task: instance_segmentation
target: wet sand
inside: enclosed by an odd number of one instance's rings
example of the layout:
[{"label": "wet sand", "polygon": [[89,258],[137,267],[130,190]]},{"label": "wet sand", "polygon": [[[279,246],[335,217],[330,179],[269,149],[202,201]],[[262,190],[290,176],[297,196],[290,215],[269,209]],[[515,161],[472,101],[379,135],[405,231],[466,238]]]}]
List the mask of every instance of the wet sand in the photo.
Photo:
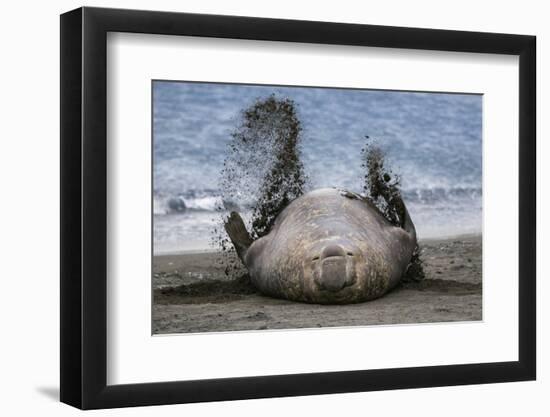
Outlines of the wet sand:
[{"label": "wet sand", "polygon": [[223,265],[219,262],[220,254],[207,253],[155,256],[153,260],[153,334],[202,332],[326,327],[461,321],[482,320],[482,254],[481,235],[471,235],[444,239],[431,239],[420,242],[426,278],[420,282],[402,284],[381,298],[358,304],[332,306],[299,303],[262,296],[244,280],[229,279],[225,274]]}]

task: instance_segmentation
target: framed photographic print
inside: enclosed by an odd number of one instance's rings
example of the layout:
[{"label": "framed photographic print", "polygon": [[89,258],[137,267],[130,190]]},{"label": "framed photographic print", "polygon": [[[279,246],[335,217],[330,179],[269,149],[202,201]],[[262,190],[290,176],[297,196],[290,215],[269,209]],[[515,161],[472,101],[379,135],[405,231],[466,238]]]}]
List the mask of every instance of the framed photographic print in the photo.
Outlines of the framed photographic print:
[{"label": "framed photographic print", "polygon": [[529,36],[226,16],[89,8],[82,8],[61,15],[61,401],[85,409],[531,380],[536,376],[535,253],[535,37]]}]

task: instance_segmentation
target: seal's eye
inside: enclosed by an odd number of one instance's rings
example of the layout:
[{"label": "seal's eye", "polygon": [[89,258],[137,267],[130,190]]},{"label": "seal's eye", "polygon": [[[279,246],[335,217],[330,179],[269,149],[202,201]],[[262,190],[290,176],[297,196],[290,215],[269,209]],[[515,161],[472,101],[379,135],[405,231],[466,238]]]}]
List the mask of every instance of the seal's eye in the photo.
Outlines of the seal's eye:
[{"label": "seal's eye", "polygon": [[319,260],[319,256],[317,256],[313,258],[312,261],[316,261]]},{"label": "seal's eye", "polygon": [[351,252],[347,252],[348,257],[349,256],[353,256],[353,253]]}]

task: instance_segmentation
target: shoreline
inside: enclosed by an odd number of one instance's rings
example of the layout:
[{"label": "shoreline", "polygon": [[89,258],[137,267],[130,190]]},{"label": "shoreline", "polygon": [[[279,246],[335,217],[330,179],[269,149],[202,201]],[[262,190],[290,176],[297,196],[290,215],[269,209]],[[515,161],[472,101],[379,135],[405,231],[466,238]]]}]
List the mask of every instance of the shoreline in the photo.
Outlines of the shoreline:
[{"label": "shoreline", "polygon": [[[419,244],[432,242],[433,241],[439,242],[439,241],[468,239],[472,239],[483,235],[479,232],[477,233],[467,233],[452,235],[443,235],[434,237],[418,238]],[[184,250],[186,249],[164,251],[159,253],[153,253],[153,257],[173,256],[193,254],[210,253],[219,253],[218,249],[210,247],[203,249],[198,249]]]},{"label": "shoreline", "polygon": [[324,305],[297,303],[263,296],[248,284],[226,275],[220,254],[214,251],[208,252],[157,255],[153,257],[153,334],[212,332],[242,330],[287,329],[360,326],[382,324],[400,324],[472,321],[482,320],[482,234],[469,234],[438,239],[423,239],[419,240],[426,278],[418,283],[403,283],[379,299],[357,304],[341,305]]}]

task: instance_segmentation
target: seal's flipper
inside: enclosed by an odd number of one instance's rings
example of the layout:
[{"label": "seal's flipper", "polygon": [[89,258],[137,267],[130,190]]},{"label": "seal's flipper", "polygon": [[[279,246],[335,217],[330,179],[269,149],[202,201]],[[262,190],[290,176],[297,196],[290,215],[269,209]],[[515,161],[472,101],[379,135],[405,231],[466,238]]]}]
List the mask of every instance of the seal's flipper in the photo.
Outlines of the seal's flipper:
[{"label": "seal's flipper", "polygon": [[240,259],[244,262],[244,256],[253,241],[249,234],[243,221],[241,217],[238,213],[233,211],[224,223],[224,227],[230,239],[233,244]]},{"label": "seal's flipper", "polygon": [[416,230],[405,204],[401,197],[397,197],[398,200],[400,220],[401,222],[401,227],[410,234],[416,241]]},{"label": "seal's flipper", "polygon": [[380,193],[385,200],[389,207],[391,207],[397,214],[399,222],[399,226],[409,233],[416,241],[416,230],[405,204],[399,192],[392,193],[386,189],[382,189]]},{"label": "seal's flipper", "polygon": [[410,236],[414,244],[414,250],[406,270],[401,279],[402,282],[418,282],[425,278],[425,274],[423,268],[423,263],[420,257],[421,251],[417,241],[416,230],[405,204],[400,194],[391,195],[386,193],[381,193],[388,205],[391,205],[398,215],[401,228],[405,230]]},{"label": "seal's flipper", "polygon": [[[400,177],[385,166],[385,152],[378,146],[369,142],[362,150],[363,162],[362,167],[367,169],[365,180],[364,190],[383,215],[390,223],[403,229],[410,234],[416,239],[416,232],[408,211],[402,199],[400,189]],[[380,202],[381,197],[384,201]]]}]

